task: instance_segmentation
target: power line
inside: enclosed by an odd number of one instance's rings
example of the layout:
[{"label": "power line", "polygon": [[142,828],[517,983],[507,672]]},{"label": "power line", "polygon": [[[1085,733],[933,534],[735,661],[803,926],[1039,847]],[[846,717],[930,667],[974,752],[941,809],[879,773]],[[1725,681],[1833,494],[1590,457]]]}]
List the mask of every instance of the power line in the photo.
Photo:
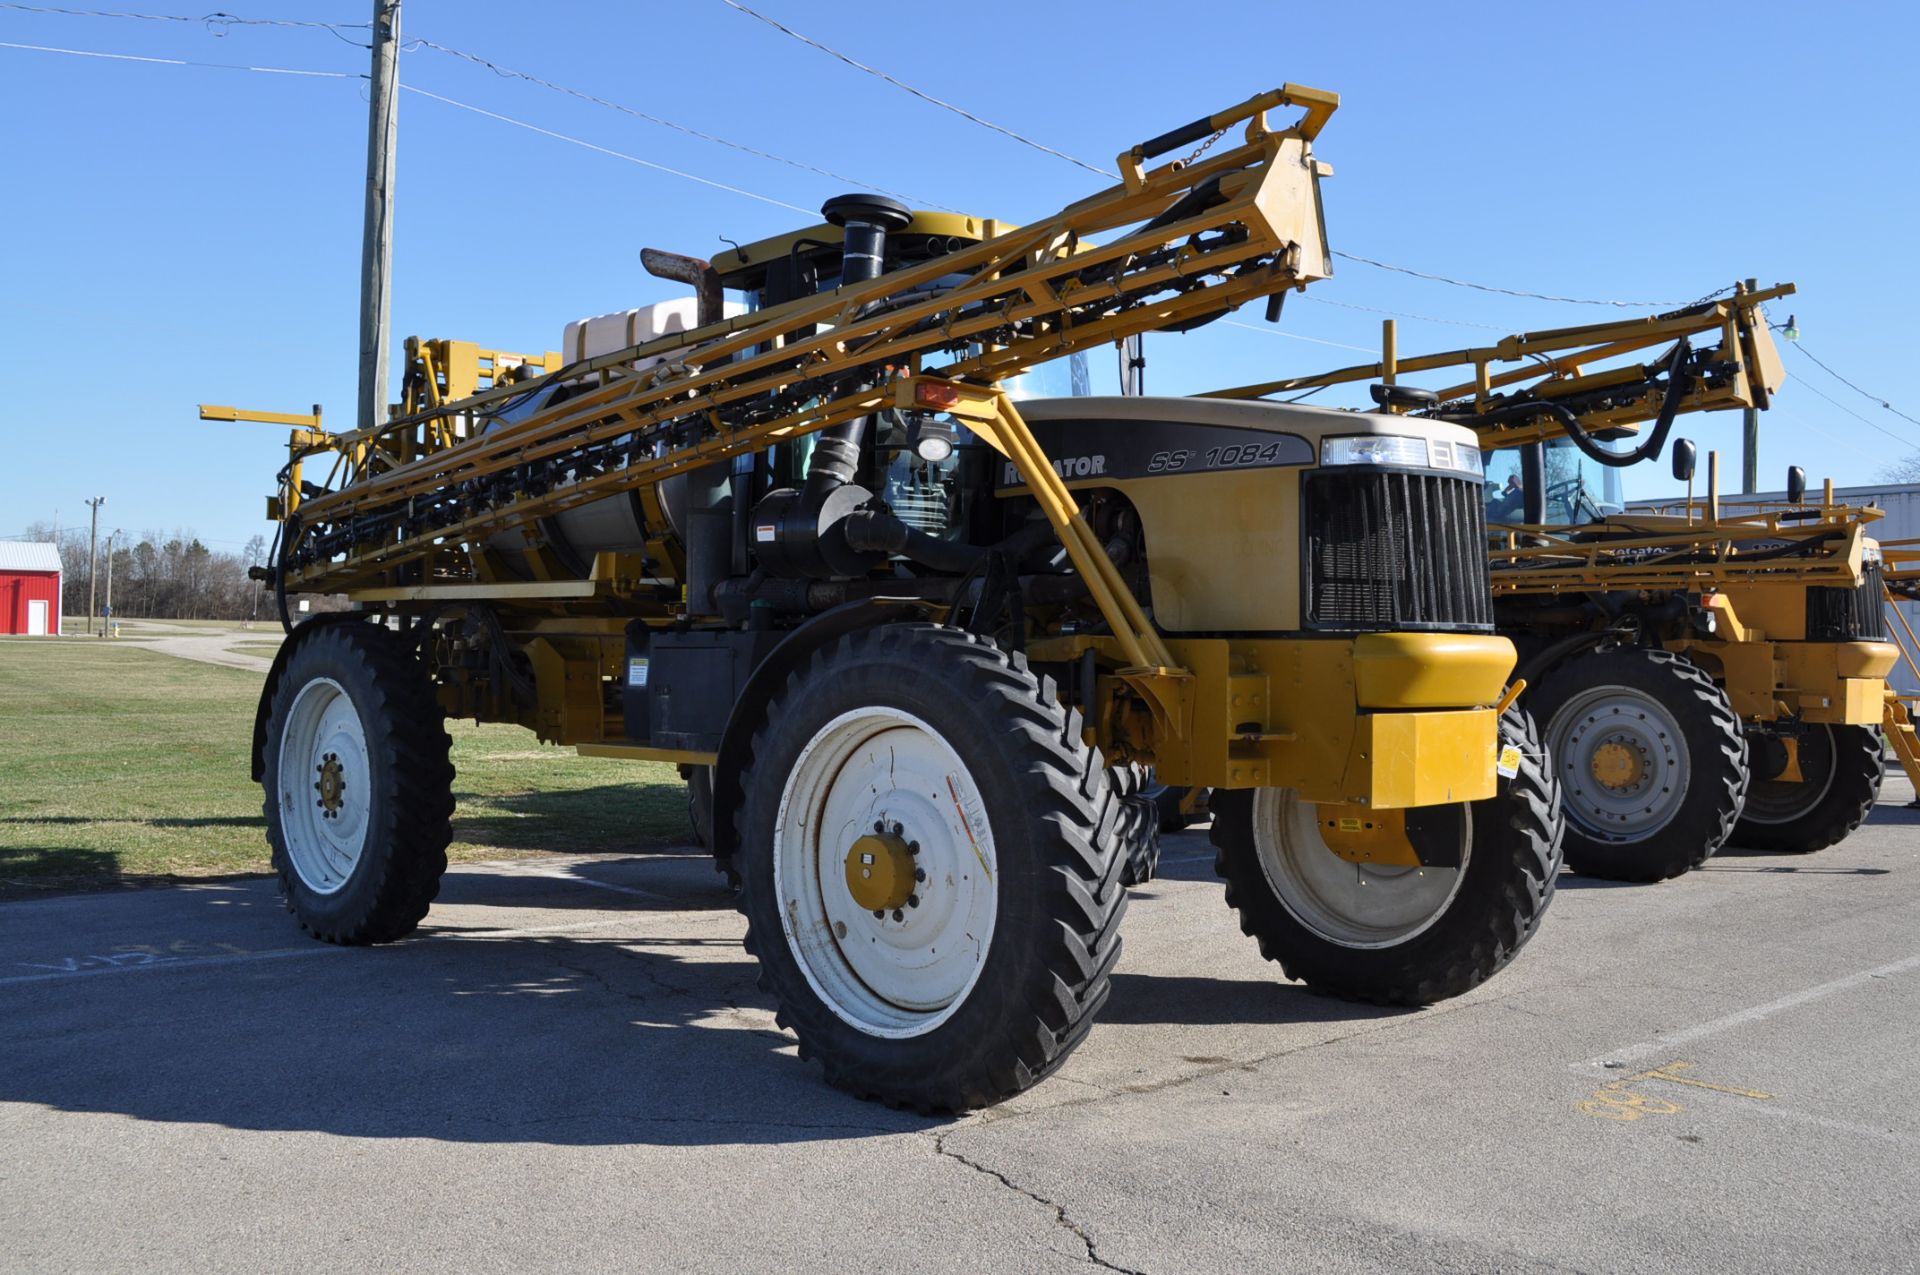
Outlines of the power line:
[{"label": "power line", "polygon": [[218,11],[200,16],[83,9],[14,3],[9,0],[0,0],[0,9],[59,16],[91,17],[196,24],[203,25],[218,35],[224,35],[228,28],[244,26],[262,26],[319,29],[325,30],[355,47],[370,47],[340,36],[341,31],[370,29],[371,23],[341,23],[288,19],[252,19]]},{"label": "power line", "polygon": [[1864,389],[1840,374],[1796,341],[1791,341],[1790,345],[1811,360],[1824,371],[1871,402],[1916,425],[1920,425],[1920,420],[1895,407],[1888,401]]},{"label": "power line", "polygon": [[[819,175],[846,186],[867,189],[925,207],[955,212],[946,205],[907,196],[818,166],[741,143],[521,71],[502,66],[482,56],[420,37],[405,42],[406,51],[425,48],[479,65],[504,78],[514,78],[722,146]],[[367,30],[370,23],[349,24],[277,19],[252,19],[222,12],[199,16],[94,10],[24,4],[0,0],[0,8],[37,13],[181,23],[199,23],[218,28],[237,26],[271,26],[327,29],[337,35],[340,30]],[[371,47],[354,41],[347,41],[357,47]]]},{"label": "power line", "polygon": [[206,62],[192,60],[144,56],[0,41],[0,48],[8,48],[55,53],[73,56],[149,64],[244,71],[320,78],[365,79],[365,74],[305,69]]},{"label": "power line", "polygon": [[1673,301],[1639,301],[1581,298],[1548,294],[1479,283],[1414,269],[1351,253],[1336,250],[1332,255],[1381,269],[1454,286],[1503,295],[1571,304],[1627,308],[1678,308],[1699,304],[1730,291],[1731,287],[1723,288],[1691,302]]},{"label": "power line", "polygon": [[[717,189],[811,216],[817,215],[817,210],[806,208],[618,151],[409,85],[402,84],[402,90],[552,138]],[[146,64],[233,70],[309,77],[366,80],[365,73],[354,73],[194,61],[0,41],[0,47]]]},{"label": "power line", "polygon": [[1360,352],[1364,354],[1377,354],[1378,350],[1309,336],[1274,327],[1248,323],[1243,321],[1224,319],[1224,325],[1300,341]]},{"label": "power line", "polygon": [[1913,441],[1889,430],[1861,414],[1852,410],[1810,384],[1801,381],[1802,387],[1846,414],[1908,447],[1916,446]]},{"label": "power line", "polygon": [[1500,326],[1465,320],[1413,314],[1399,311],[1335,300],[1302,292],[1300,298],[1313,303],[1419,321],[1469,327],[1505,333],[1509,330]]},{"label": "power line", "polygon": [[667,173],[710,187],[811,216],[818,211],[789,203],[595,144],[582,139],[537,126],[530,123],[443,96],[415,86],[402,84],[403,90],[464,110],[651,169]]},{"label": "power line", "polygon": [[527,73],[501,66],[477,54],[448,47],[426,39],[414,39],[406,42],[405,49],[426,48],[482,66],[504,78],[514,78],[667,128],[690,136],[821,176],[847,186],[870,190],[921,206],[955,211],[942,205],[910,197],[815,165],[763,150],[700,130],[680,123]]},{"label": "power line", "polygon": [[[721,0],[726,5],[832,57],[849,66],[880,79],[920,99],[1030,147],[1107,178],[1118,178],[1116,173],[1043,144],[1003,126],[984,119],[799,32],[736,0]],[[1676,308],[1704,302],[1731,290],[1725,287],[1692,302],[1576,298],[1484,284],[1418,270],[1356,254],[1335,250],[1333,256],[1439,283],[1497,294],[1562,303],[1627,308]]]},{"label": "power line", "polygon": [[771,17],[734,0],[721,0],[727,5],[776,29],[789,37],[829,55],[849,66],[889,83],[913,96],[1034,149],[1076,165],[1081,168],[1110,179],[1116,179],[1118,174],[1043,144],[908,84],[895,77],[790,28]]}]

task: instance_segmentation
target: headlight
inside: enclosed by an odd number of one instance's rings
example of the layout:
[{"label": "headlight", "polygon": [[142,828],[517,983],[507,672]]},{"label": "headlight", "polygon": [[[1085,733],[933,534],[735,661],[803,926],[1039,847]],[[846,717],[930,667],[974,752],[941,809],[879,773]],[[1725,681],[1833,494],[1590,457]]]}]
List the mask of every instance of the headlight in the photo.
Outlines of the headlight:
[{"label": "headlight", "polygon": [[1324,439],[1322,445],[1322,464],[1328,466],[1357,464],[1425,468],[1431,467],[1427,440],[1423,438],[1386,435],[1363,435]]},{"label": "headlight", "polygon": [[1434,468],[1452,469],[1484,481],[1483,458],[1477,445],[1470,443],[1457,443],[1438,439],[1430,441],[1429,447]]},{"label": "headlight", "polygon": [[1457,443],[1450,440],[1388,435],[1363,435],[1331,438],[1322,441],[1322,465],[1371,465],[1448,470],[1460,473],[1478,481],[1484,481],[1484,466],[1480,450],[1471,443]]}]

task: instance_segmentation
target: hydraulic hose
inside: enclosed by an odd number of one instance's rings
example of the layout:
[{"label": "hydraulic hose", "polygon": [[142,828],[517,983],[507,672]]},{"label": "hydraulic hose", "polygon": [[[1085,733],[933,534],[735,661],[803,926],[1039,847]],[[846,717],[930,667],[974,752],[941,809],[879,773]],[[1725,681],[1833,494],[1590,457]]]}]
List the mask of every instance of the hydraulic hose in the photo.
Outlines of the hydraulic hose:
[{"label": "hydraulic hose", "polygon": [[936,571],[951,573],[968,571],[992,552],[989,548],[944,540],[910,526],[893,514],[874,510],[861,510],[848,515],[842,524],[847,545],[855,550],[903,555]]},{"label": "hydraulic hose", "polygon": [[1654,428],[1645,440],[1631,452],[1618,453],[1607,450],[1588,433],[1578,416],[1561,404],[1546,399],[1508,404],[1474,416],[1445,416],[1441,418],[1453,423],[1481,426],[1527,419],[1545,414],[1555,418],[1565,433],[1584,454],[1603,466],[1625,468],[1659,456],[1672,427],[1685,392],[1681,370],[1690,352],[1690,343],[1683,336],[1676,344],[1667,362],[1668,384]]}]

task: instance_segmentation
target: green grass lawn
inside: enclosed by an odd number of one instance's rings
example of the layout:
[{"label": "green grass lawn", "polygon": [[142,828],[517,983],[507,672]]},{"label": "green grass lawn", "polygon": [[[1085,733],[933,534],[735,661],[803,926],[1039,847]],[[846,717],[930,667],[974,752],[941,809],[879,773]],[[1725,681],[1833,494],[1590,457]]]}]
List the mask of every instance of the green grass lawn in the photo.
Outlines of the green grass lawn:
[{"label": "green grass lawn", "polygon": [[[179,660],[124,644],[24,641],[0,643],[0,894],[269,870],[259,787],[248,776],[252,720],[263,674]],[[453,857],[471,859],[550,851],[624,851],[685,844],[685,787],[670,765],[591,759],[538,743],[530,733],[514,727],[449,723],[457,773]]]}]

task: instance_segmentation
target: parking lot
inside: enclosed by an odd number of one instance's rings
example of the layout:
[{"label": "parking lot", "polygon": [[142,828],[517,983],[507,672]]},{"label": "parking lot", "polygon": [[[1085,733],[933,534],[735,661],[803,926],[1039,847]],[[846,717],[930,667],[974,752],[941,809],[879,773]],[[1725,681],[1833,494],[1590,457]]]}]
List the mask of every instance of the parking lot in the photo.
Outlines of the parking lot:
[{"label": "parking lot", "polygon": [[1870,826],[1840,847],[1806,859],[1726,851],[1700,872],[1654,888],[1564,878],[1541,935],[1509,970],[1469,996],[1414,1014],[1324,1000],[1277,980],[1224,909],[1203,833],[1169,839],[1164,877],[1135,895],[1112,999],[1093,1036],[1059,1074],[1015,1102],[955,1121],[898,1114],[830,1092],[775,1026],[738,941],[742,926],[704,858],[690,853],[542,858],[455,867],[422,935],[384,950],[337,950],[304,939],[261,877],[0,904],[0,1243],[9,1270],[356,1270],[415,1265],[454,1270],[1418,1270],[1913,1269],[1920,1260],[1920,1049],[1920,814],[1904,781],[1892,779]]}]

